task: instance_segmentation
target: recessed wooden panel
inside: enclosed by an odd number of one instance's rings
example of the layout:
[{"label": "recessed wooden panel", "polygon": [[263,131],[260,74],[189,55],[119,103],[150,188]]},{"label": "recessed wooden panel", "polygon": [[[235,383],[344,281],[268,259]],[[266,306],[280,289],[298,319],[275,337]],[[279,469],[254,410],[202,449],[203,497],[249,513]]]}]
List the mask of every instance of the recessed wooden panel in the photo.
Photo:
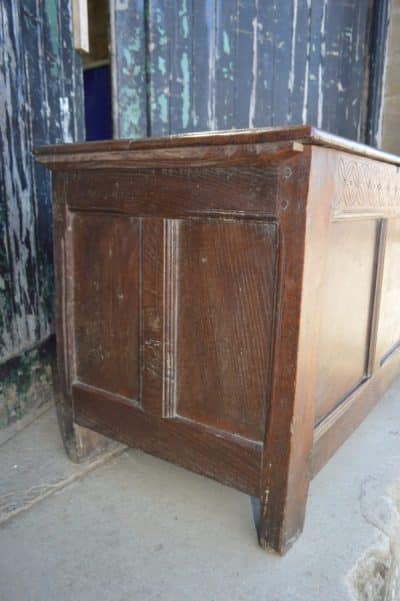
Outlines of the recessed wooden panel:
[{"label": "recessed wooden panel", "polygon": [[320,422],[340,401],[344,399],[365,376],[367,363],[373,289],[375,255],[377,236],[377,223],[373,220],[333,222],[330,227],[321,312],[320,342],[319,342],[315,415],[316,422]]},{"label": "recessed wooden panel", "polygon": [[175,255],[177,286],[171,293],[176,295],[176,307],[172,302],[171,311],[178,310],[177,316],[174,361],[170,362],[174,372],[174,386],[170,393],[176,400],[177,413],[196,422],[256,440],[262,439],[265,427],[269,375],[273,312],[276,228],[273,224],[245,221],[221,221],[180,221],[175,235],[177,251]]},{"label": "recessed wooden panel", "polygon": [[140,323],[139,315],[141,279],[141,224],[139,220],[120,216],[95,214],[78,214],[73,219],[73,248],[74,276],[73,289],[75,348],[75,366],[76,378],[83,383],[117,394],[132,400],[138,400],[139,392],[139,345]]},{"label": "recessed wooden panel", "polygon": [[388,221],[387,232],[387,243],[384,264],[380,313],[378,327],[378,341],[377,343],[378,355],[380,362],[387,360],[400,346],[400,219]]}]

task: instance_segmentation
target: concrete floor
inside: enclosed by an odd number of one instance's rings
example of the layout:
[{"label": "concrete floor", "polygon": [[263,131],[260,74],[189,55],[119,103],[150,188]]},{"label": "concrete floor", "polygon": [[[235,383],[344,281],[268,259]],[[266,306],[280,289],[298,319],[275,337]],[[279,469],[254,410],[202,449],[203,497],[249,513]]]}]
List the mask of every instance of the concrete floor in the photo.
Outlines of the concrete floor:
[{"label": "concrete floor", "polygon": [[351,598],[360,601],[400,601],[398,584],[400,525],[400,385],[398,381],[367,419],[312,483],[304,534],[284,558],[263,551],[257,546],[251,501],[246,495],[134,450],[115,449],[110,456],[86,466],[75,466],[66,459],[58,433],[53,410],[48,411],[0,448],[0,600],[5,601],[157,601],[248,601],[344,601]]}]

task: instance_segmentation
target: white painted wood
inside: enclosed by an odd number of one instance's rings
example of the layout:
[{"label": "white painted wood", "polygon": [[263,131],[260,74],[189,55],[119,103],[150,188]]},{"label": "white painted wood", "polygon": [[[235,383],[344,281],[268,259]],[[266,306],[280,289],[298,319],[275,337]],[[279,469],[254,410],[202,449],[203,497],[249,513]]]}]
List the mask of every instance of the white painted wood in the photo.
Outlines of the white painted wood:
[{"label": "white painted wood", "polygon": [[88,14],[87,0],[73,0],[72,5],[74,49],[79,52],[89,53],[89,37]]}]

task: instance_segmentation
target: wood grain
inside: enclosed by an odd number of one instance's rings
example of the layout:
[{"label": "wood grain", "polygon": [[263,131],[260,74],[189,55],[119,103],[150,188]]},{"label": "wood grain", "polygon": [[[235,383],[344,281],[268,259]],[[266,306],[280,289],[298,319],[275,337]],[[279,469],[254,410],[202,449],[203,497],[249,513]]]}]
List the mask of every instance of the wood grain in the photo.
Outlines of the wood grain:
[{"label": "wood grain", "polygon": [[225,431],[235,432],[248,438],[262,441],[264,434],[268,398],[274,297],[276,229],[273,224],[244,221],[191,221],[180,221],[176,275],[179,279],[175,310],[179,316],[176,339],[176,401],[178,414]]},{"label": "wood grain", "polygon": [[116,394],[136,402],[140,402],[140,362],[139,345],[141,310],[141,271],[142,267],[141,246],[141,221],[124,217],[86,213],[75,215],[72,223],[73,247],[73,305],[75,378],[79,381]]},{"label": "wood grain", "polygon": [[317,424],[338,404],[367,376],[368,354],[368,342],[371,323],[375,273],[374,266],[377,241],[377,222],[366,219],[361,221],[348,221],[331,223],[327,241],[327,257],[323,285],[318,357],[316,398],[315,399],[315,419]]},{"label": "wood grain", "polygon": [[[81,448],[78,427],[86,427],[260,497],[259,543],[283,554],[295,541],[303,527],[310,480],[360,422],[399,372],[399,232],[397,184],[389,178],[397,169],[391,157],[304,129],[184,137],[135,145],[85,146],[58,155],[60,170],[54,174],[54,208],[57,291],[57,323],[60,388],[58,413],[63,436],[71,456],[84,457],[94,439]],[[306,136],[307,142],[287,153],[280,144],[296,134]],[[141,155],[121,167],[119,151]],[[367,184],[360,180],[361,169],[371,184],[367,195],[361,194]],[[343,169],[344,160],[359,165]],[[76,164],[85,155],[81,170]],[[269,146],[258,153],[260,143]]]},{"label": "wood grain", "polygon": [[166,419],[162,420],[128,404],[119,398],[97,389],[75,384],[73,390],[76,421],[81,425],[93,429],[130,446],[139,448],[145,451],[209,477],[253,495],[258,495],[258,480],[261,458],[261,446],[238,436],[221,436],[219,432],[213,431],[193,423],[186,423],[182,420]]}]

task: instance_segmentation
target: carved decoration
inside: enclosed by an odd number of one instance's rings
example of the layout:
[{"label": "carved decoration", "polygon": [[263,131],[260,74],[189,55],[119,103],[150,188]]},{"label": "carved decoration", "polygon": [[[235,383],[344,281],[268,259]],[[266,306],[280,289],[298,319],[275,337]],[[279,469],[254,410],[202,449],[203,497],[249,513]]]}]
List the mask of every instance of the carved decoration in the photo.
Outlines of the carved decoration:
[{"label": "carved decoration", "polygon": [[335,190],[333,206],[333,212],[335,217],[348,214],[370,213],[376,215],[388,216],[393,215],[400,215],[400,169],[394,165],[386,164],[367,159],[341,156],[339,160],[338,171],[338,176],[335,182]]}]

